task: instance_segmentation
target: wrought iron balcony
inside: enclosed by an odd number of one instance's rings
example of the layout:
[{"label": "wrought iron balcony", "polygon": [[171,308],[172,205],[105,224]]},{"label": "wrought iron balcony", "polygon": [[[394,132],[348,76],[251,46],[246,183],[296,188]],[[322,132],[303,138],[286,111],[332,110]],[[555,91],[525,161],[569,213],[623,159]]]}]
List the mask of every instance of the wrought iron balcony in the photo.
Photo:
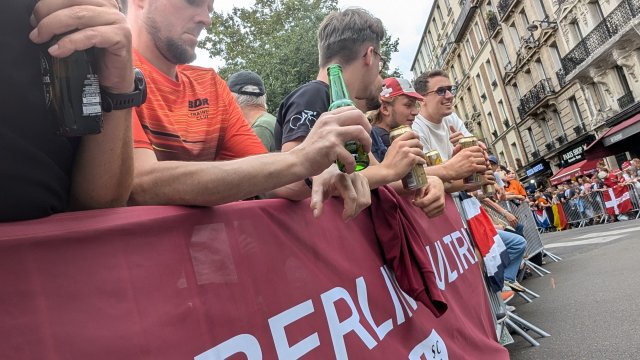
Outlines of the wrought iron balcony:
[{"label": "wrought iron balcony", "polygon": [[557,78],[560,88],[562,88],[566,85],[567,81],[566,80],[566,76],[563,68],[560,68],[556,73]]},{"label": "wrought iron balcony", "polygon": [[555,150],[555,146],[553,142],[547,142],[545,145],[546,150],[548,151],[552,151],[554,148]]},{"label": "wrought iron balcony", "polygon": [[624,110],[635,102],[634,98],[632,93],[626,93],[621,97],[617,99],[617,100],[620,110]]},{"label": "wrought iron balcony", "polygon": [[537,150],[536,150],[531,153],[531,157],[532,159],[536,159],[540,157],[540,152]]},{"label": "wrought iron balcony", "polygon": [[489,11],[486,15],[487,25],[488,31],[490,35],[494,33],[500,26],[500,24],[499,20],[497,16],[493,11]]},{"label": "wrought iron balcony", "polygon": [[559,146],[560,146],[567,142],[567,138],[564,134],[557,137],[556,140],[557,141]]},{"label": "wrought iron balcony", "polygon": [[487,98],[487,97],[486,93],[484,93],[480,95],[480,99],[481,97],[482,102],[486,102]]},{"label": "wrought iron balcony", "polygon": [[497,130],[493,130],[492,133],[492,134],[495,140],[496,139],[499,137],[499,134]]},{"label": "wrought iron balcony", "polygon": [[547,78],[542,80],[538,83],[526,94],[521,98],[520,104],[518,108],[521,118],[524,118],[527,114],[544,100],[548,96],[555,94],[551,81]]},{"label": "wrought iron balcony", "polygon": [[576,136],[577,137],[583,134],[586,130],[583,124],[582,124],[574,127],[573,130]]},{"label": "wrought iron balcony", "polygon": [[640,0],[622,0],[622,2],[613,10],[590,32],[562,59],[562,66],[566,75],[570,74],[612,38],[620,32],[624,28],[631,23],[634,18],[640,15]]},{"label": "wrought iron balcony", "polygon": [[500,0],[497,5],[498,15],[499,13],[499,18],[502,19],[511,8],[516,1],[517,0]]},{"label": "wrought iron balcony", "polygon": [[505,127],[505,129],[508,129],[511,125],[508,119],[504,119],[506,120],[503,120],[503,123]]}]

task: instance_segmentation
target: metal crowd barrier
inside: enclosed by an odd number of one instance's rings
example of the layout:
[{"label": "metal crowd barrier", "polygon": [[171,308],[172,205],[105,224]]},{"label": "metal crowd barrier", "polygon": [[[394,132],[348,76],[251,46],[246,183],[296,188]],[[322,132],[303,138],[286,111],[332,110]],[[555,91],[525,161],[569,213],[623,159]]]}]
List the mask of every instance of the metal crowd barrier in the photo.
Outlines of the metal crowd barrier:
[{"label": "metal crowd barrier", "polygon": [[[498,293],[491,291],[485,271],[485,269],[482,269],[485,282],[485,288],[491,307],[492,312],[494,316],[494,324],[496,327],[496,333],[498,341],[503,345],[509,344],[514,342],[510,332],[513,331],[521,336],[533,346],[539,346],[539,343],[528,334],[527,331],[532,331],[542,337],[547,337],[551,336],[550,334],[511,312],[507,310],[506,305]],[[461,216],[465,229],[468,227],[466,219],[460,200],[457,194],[451,194]],[[472,237],[469,231],[467,236]]]},{"label": "metal crowd barrier", "polygon": [[[575,197],[562,204],[566,219],[574,227],[582,227],[598,223],[606,223],[610,221],[611,217],[607,212],[603,192],[597,190],[588,194]],[[632,212],[637,212],[635,219],[640,219],[640,189],[633,184],[629,184],[627,187],[632,205]]]}]

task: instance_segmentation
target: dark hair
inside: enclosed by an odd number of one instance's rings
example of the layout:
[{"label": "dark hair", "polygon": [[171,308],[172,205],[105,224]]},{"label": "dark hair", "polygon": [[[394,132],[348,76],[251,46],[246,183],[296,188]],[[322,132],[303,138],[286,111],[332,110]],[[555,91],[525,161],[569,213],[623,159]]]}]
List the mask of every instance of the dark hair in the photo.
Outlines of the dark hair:
[{"label": "dark hair", "polygon": [[429,80],[435,77],[441,77],[450,78],[447,72],[443,70],[438,69],[436,70],[428,71],[423,73],[414,80],[413,84],[416,91],[420,94],[424,96],[429,90]]},{"label": "dark hair", "polygon": [[375,17],[365,10],[361,8],[349,8],[341,11],[333,11],[327,15],[320,25],[317,35],[320,67],[326,67],[331,61],[336,61],[343,65],[350,64],[358,58],[362,56],[361,52],[364,45],[377,47],[378,49],[385,36],[385,30],[381,20]]}]

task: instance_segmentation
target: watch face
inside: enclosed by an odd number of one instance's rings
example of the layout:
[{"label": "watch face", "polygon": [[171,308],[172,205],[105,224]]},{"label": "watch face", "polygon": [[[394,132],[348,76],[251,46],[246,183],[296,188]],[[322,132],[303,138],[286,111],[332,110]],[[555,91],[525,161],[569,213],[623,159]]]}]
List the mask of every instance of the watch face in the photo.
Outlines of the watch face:
[{"label": "watch face", "polygon": [[134,91],[140,91],[141,93],[140,99],[140,103],[136,104],[136,106],[140,106],[146,102],[147,94],[146,81],[143,73],[140,69],[136,68],[134,68],[134,72],[135,78],[134,76],[135,87]]}]

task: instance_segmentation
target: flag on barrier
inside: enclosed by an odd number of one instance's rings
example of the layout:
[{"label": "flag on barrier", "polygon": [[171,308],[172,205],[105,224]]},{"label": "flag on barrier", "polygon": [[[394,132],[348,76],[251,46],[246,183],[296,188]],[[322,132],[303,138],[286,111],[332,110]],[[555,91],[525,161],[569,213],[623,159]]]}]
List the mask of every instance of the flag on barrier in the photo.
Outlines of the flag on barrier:
[{"label": "flag on barrier", "polygon": [[462,206],[468,225],[469,230],[484,260],[484,263],[492,290],[497,291],[502,290],[504,281],[504,268],[511,262],[505,246],[498,234],[490,218],[477,199],[461,191],[460,196],[462,202]]},{"label": "flag on barrier", "polygon": [[543,209],[538,209],[533,211],[536,222],[539,227],[543,228],[547,228],[551,227],[551,224],[547,214],[545,210]]},{"label": "flag on barrier", "polygon": [[557,204],[553,204],[552,206],[552,210],[554,215],[554,222],[553,224],[555,228],[559,231],[565,229],[567,225],[566,217],[565,216],[564,211],[561,205]]},{"label": "flag on barrier", "polygon": [[626,213],[632,210],[633,207],[631,202],[628,188],[624,186],[619,185],[608,189],[603,192],[603,196],[607,212],[609,215],[613,216]]}]

